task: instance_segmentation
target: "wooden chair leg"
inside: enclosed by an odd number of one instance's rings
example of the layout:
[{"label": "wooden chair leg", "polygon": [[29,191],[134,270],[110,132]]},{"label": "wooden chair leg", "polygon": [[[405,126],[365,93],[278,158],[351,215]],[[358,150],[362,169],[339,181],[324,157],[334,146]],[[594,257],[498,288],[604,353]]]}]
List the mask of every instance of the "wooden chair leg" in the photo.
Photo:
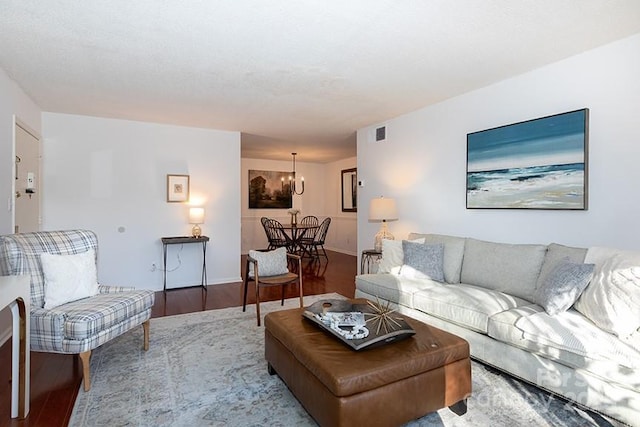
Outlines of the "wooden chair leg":
[{"label": "wooden chair leg", "polygon": [[91,389],[90,372],[90,362],[91,350],[78,354],[81,361],[83,374],[84,391],[87,392]]},{"label": "wooden chair leg", "polygon": [[143,347],[145,351],[148,351],[149,347],[150,327],[150,320],[147,320],[142,324],[144,333],[144,342]]},{"label": "wooden chair leg", "polygon": [[300,304],[300,308],[304,307],[303,298],[303,281],[302,277],[303,277],[301,260],[299,258],[298,263],[298,274],[299,292]]},{"label": "wooden chair leg", "polygon": [[247,293],[248,289],[248,278],[249,277],[245,276],[243,289],[243,307],[242,311],[245,312],[246,310]]},{"label": "wooden chair leg", "polygon": [[245,312],[246,308],[247,295],[248,291],[249,271],[249,260],[247,260],[246,264],[244,280],[243,293],[243,312]]},{"label": "wooden chair leg", "polygon": [[259,282],[256,277],[255,283],[256,287],[256,302],[257,322],[257,326],[261,326],[260,304],[259,289]]}]

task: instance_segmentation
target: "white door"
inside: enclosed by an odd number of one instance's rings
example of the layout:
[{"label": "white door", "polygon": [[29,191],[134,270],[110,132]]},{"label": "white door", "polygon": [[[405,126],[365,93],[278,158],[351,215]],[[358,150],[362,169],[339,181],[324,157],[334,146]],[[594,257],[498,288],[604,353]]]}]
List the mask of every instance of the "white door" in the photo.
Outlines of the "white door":
[{"label": "white door", "polygon": [[14,228],[16,233],[39,231],[41,221],[40,204],[40,194],[41,190],[40,179],[40,142],[38,137],[24,126],[15,123],[15,149],[16,155],[15,160]]}]

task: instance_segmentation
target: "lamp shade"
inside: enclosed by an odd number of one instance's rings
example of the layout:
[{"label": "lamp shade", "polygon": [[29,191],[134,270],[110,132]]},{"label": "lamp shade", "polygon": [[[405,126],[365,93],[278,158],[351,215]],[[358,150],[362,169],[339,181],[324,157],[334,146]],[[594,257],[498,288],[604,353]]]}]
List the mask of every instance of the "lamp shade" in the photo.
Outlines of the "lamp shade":
[{"label": "lamp shade", "polygon": [[395,200],[387,198],[381,197],[379,198],[371,199],[369,213],[369,220],[378,221],[384,221],[397,220],[398,218]]},{"label": "lamp shade", "polygon": [[204,208],[200,207],[192,207],[189,211],[189,223],[192,224],[203,224],[204,222],[204,215],[205,213]]}]

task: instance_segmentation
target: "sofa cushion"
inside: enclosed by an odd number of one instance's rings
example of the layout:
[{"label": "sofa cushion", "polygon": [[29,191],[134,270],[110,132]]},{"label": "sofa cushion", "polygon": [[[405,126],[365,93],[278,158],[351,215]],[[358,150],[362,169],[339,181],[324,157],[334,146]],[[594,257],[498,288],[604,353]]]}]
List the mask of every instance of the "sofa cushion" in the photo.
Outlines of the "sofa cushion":
[{"label": "sofa cushion", "polygon": [[622,341],[631,347],[639,352],[640,352],[640,330],[636,330],[630,335],[620,339],[622,340]]},{"label": "sofa cushion", "polygon": [[533,302],[533,297],[537,280],[546,251],[546,246],[529,244],[509,244],[488,242],[469,238],[466,243],[462,266],[461,279],[462,283],[475,285],[506,293]]},{"label": "sofa cushion", "polygon": [[528,301],[496,291],[481,287],[470,285],[461,284],[459,285],[449,285],[438,287],[432,287],[428,289],[414,294],[413,299],[414,308],[434,316],[482,333],[486,334],[489,317],[497,313],[520,306],[530,304]]},{"label": "sofa cushion", "polygon": [[408,238],[411,240],[420,238],[424,238],[427,244],[444,244],[444,253],[443,268],[445,281],[452,284],[456,283],[460,283],[460,278],[463,258],[466,239],[461,237],[435,234],[428,234],[410,233]]},{"label": "sofa cushion", "polygon": [[552,316],[569,309],[578,298],[589,283],[593,275],[595,264],[574,263],[566,261],[557,265],[546,277],[542,284],[537,288],[534,297],[535,302],[544,308],[547,313]]},{"label": "sofa cushion", "polygon": [[601,328],[622,338],[631,334],[640,327],[640,252],[636,252],[594,247],[589,249],[584,262],[596,263],[596,270],[590,283],[575,304],[575,308]]},{"label": "sofa cushion", "polygon": [[357,289],[370,295],[412,308],[413,308],[413,296],[415,292],[436,287],[444,286],[443,284],[427,279],[412,279],[406,278],[393,274],[365,274],[356,276],[355,280]]},{"label": "sofa cushion", "polygon": [[401,276],[410,278],[421,279],[430,279],[440,282],[444,282],[443,264],[444,244],[429,244],[412,242],[403,240],[402,244],[404,256],[404,261],[400,273]]},{"label": "sofa cushion", "polygon": [[95,295],[91,300],[81,300],[70,303],[64,306],[67,317],[64,327],[66,339],[78,340],[89,338],[96,335],[100,332],[124,321],[136,313],[141,313],[153,306],[154,300],[154,293],[147,290],[141,290],[127,292]]},{"label": "sofa cushion", "polygon": [[[402,247],[402,241],[383,239],[382,242],[382,256],[380,261],[378,264],[378,273],[391,273],[398,274],[404,261],[404,253]],[[412,241],[418,243],[424,243],[424,238],[412,240]]]},{"label": "sofa cushion", "polygon": [[[31,313],[31,345],[41,351],[66,351],[63,347],[63,341],[104,340],[103,333],[110,329],[128,321],[137,314],[148,312],[154,304],[155,293],[151,289],[125,292],[101,293],[89,299],[83,299],[71,302],[49,310],[35,308]],[[123,331],[118,331],[117,336]],[[84,347],[81,351],[87,351]]]},{"label": "sofa cushion", "polygon": [[530,305],[498,313],[489,319],[488,336],[545,357],[576,369],[584,369],[606,380],[637,388],[640,384],[640,352],[608,333],[599,328],[579,313],[572,309],[554,316],[549,316],[540,306]]}]

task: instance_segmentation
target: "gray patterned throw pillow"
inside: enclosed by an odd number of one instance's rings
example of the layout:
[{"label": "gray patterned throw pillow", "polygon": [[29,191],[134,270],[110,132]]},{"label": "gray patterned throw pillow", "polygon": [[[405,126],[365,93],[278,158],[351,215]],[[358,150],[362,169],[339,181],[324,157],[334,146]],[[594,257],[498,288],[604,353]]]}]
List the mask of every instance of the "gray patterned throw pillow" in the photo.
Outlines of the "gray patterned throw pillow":
[{"label": "gray patterned throw pillow", "polygon": [[587,264],[567,262],[561,263],[551,271],[534,294],[534,300],[538,305],[542,306],[549,315],[553,316],[568,310],[575,302],[590,282],[594,272],[595,264]]},{"label": "gray patterned throw pillow", "polygon": [[440,282],[444,282],[444,273],[443,269],[444,255],[444,244],[432,244],[416,243],[404,240],[402,241],[404,256],[403,265],[400,272],[400,276],[411,278],[422,279],[426,278]]},{"label": "gray patterned throw pillow", "polygon": [[[287,255],[286,248],[282,247],[275,250],[266,252],[251,250],[249,252],[249,256],[257,260],[258,266],[258,270],[260,277],[267,276],[272,276],[284,274],[288,273],[287,260]],[[249,276],[254,277],[253,263],[249,263]]]}]

